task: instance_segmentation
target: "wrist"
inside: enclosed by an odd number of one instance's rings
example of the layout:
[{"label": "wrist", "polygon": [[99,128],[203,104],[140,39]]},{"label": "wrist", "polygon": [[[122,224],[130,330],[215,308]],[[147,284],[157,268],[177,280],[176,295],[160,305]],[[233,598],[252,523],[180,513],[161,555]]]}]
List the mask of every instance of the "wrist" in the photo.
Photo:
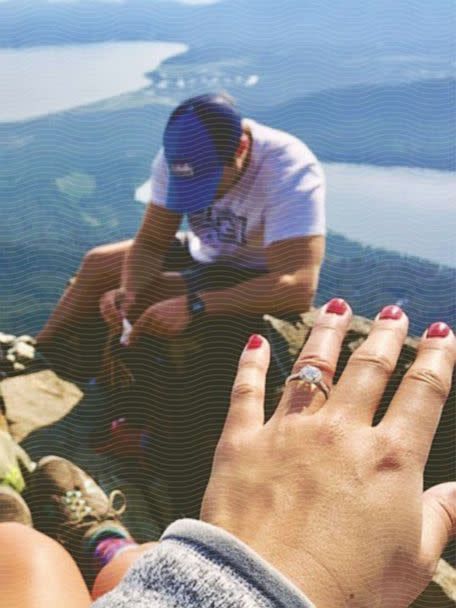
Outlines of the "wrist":
[{"label": "wrist", "polygon": [[[285,606],[289,608],[316,608],[309,598],[288,579],[241,540],[224,529],[205,522],[185,519],[177,521],[170,525],[162,536],[161,543],[162,548],[170,540],[174,545],[176,551],[176,545],[186,546],[191,549],[191,554],[201,556],[225,577],[233,576],[233,585],[229,584],[229,593],[226,598],[227,602],[231,605],[268,606]],[[224,605],[221,589],[217,591],[220,601],[217,605]],[[212,580],[213,588],[216,589],[216,581]],[[206,581],[210,573],[209,568],[206,573]]]},{"label": "wrist", "polygon": [[301,546],[293,548],[293,542],[286,542],[282,536],[274,538],[265,534],[250,534],[254,527],[250,522],[248,527],[249,533],[244,529],[240,530],[238,525],[226,524],[218,521],[216,525],[243,543],[257,555],[294,585],[311,600],[314,605],[319,608],[346,608],[350,605],[357,608],[361,608],[365,605],[360,601],[361,594],[353,594],[352,604],[347,600],[347,596],[339,581],[332,570],[328,565]]},{"label": "wrist", "polygon": [[[295,552],[287,550],[283,552],[274,548],[264,548],[253,543],[249,546],[280,572],[307,596],[319,608],[347,608],[349,604],[345,593],[335,576],[330,572],[326,566],[307,551],[301,549]],[[353,594],[351,606],[361,608],[362,604],[358,595]],[[372,606],[376,605],[373,601]]]}]

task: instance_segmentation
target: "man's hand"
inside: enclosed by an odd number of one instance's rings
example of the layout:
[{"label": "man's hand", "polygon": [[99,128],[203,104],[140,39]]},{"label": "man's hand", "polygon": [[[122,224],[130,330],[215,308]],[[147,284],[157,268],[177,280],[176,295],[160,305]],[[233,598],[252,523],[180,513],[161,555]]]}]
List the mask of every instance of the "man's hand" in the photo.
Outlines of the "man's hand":
[{"label": "man's hand", "polygon": [[190,322],[190,315],[188,311],[187,296],[180,296],[175,298],[162,301],[149,307],[134,324],[132,332],[130,336],[129,344],[132,345],[143,335],[151,335],[163,338],[171,338],[183,332]]},{"label": "man's hand", "polygon": [[121,288],[118,288],[105,293],[100,300],[100,312],[104,320],[112,331],[118,331],[120,334],[122,330],[122,322],[123,318],[128,317],[128,310],[135,302],[135,293],[127,291]]},{"label": "man's hand", "polygon": [[[270,355],[268,341],[255,335],[242,354],[232,394],[231,405],[215,455],[211,476],[202,505],[201,518],[236,535],[297,585],[320,608],[406,608],[428,584],[447,541],[456,533],[456,483],[441,484],[423,493],[423,473],[441,411],[449,393],[456,354],[456,337],[444,323],[434,323],[421,340],[416,359],[406,374],[381,422],[374,426],[373,419],[390,376],[394,370],[407,332],[408,318],[397,306],[390,306],[377,317],[367,340],[355,351],[328,399],[318,386],[298,381],[289,381],[274,415],[265,423],[263,402]],[[351,310],[342,300],[335,300],[323,308],[292,372],[297,373],[305,364],[319,367],[326,385],[331,387],[341,346],[351,320]]]},{"label": "man's hand", "polygon": [[[104,294],[100,300],[99,308],[103,318],[111,330],[120,334],[122,330],[122,319],[126,317],[132,321],[139,312],[145,309],[146,304],[143,300],[148,288],[160,275],[163,259],[172,243],[175,234],[181,220],[181,216],[151,202],[148,206],[141,226],[127,253],[124,263],[120,283],[125,287],[112,290]],[[129,318],[132,312],[133,319]],[[149,298],[148,304],[152,303]]]}]

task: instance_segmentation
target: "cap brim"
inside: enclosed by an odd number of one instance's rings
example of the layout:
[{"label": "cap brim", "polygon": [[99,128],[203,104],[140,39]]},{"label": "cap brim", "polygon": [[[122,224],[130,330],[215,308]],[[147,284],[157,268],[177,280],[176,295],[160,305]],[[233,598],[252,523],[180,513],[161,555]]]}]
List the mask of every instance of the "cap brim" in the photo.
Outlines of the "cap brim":
[{"label": "cap brim", "polygon": [[169,178],[166,202],[167,208],[178,213],[193,213],[210,206],[214,200],[223,172],[223,165],[214,169],[208,174],[196,177],[179,177],[170,175]]}]

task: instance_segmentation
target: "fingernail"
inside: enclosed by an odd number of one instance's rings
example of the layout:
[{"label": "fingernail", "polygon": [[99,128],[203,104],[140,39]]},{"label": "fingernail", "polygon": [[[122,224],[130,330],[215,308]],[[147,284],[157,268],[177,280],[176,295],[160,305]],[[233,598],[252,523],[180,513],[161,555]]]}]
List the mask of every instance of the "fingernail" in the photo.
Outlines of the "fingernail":
[{"label": "fingernail", "polygon": [[379,315],[379,319],[384,320],[398,320],[402,317],[403,313],[402,309],[396,305],[391,305],[384,307],[381,311]]},{"label": "fingernail", "polygon": [[255,349],[259,348],[262,344],[263,340],[262,336],[255,334],[251,335],[248,341],[246,348],[249,349]]},{"label": "fingernail", "polygon": [[339,298],[335,298],[330,300],[326,308],[326,312],[333,314],[342,315],[346,312],[348,308],[346,303],[343,299]]},{"label": "fingernail", "polygon": [[444,338],[448,336],[450,332],[450,327],[445,323],[441,322],[437,322],[430,325],[427,331],[426,337],[431,338]]}]

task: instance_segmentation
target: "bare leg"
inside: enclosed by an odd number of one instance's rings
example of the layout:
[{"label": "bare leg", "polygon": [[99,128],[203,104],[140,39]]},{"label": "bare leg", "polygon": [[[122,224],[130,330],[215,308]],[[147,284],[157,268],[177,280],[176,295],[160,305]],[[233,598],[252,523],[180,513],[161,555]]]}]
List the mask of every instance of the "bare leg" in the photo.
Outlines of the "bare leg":
[{"label": "bare leg", "polygon": [[88,608],[92,601],[81,574],[74,561],[61,545],[37,531],[17,523],[0,523],[0,608],[62,608]]},{"label": "bare leg", "polygon": [[[99,313],[99,302],[102,295],[108,291],[119,287],[124,260],[130,249],[133,240],[95,247],[86,254],[74,282],[66,290],[45,326],[36,338],[41,351],[49,360],[56,371],[75,379],[83,380],[93,376],[105,375],[109,377],[119,375],[108,373],[112,365],[107,329]],[[179,272],[164,272],[148,287],[147,292],[138,295],[138,303],[131,312],[130,321],[134,322],[148,305],[186,292],[186,284]]]},{"label": "bare leg", "polygon": [[104,293],[119,286],[122,266],[125,256],[131,246],[132,240],[96,247],[86,254],[73,284],[67,288],[48,321],[37,337],[38,342],[41,346],[49,344],[59,335],[69,336],[78,334],[87,322],[96,320],[100,318],[98,305],[100,298]]},{"label": "bare leg", "polygon": [[[99,302],[102,295],[109,290],[119,287],[123,263],[133,241],[128,240],[94,248],[86,254],[73,284],[67,288],[45,326],[37,336],[38,343],[42,346],[52,343],[56,336],[62,336],[78,338],[88,323],[101,320],[99,309]],[[164,272],[153,282],[146,294],[140,294],[138,309],[135,316],[139,316],[147,306],[159,301],[180,295],[186,292],[186,284],[179,272]]]},{"label": "bare leg", "polygon": [[112,590],[119,583],[126,573],[129,568],[148,550],[155,546],[158,546],[158,542],[150,542],[123,552],[117,556],[99,572],[92,589],[92,597],[94,600]]}]

